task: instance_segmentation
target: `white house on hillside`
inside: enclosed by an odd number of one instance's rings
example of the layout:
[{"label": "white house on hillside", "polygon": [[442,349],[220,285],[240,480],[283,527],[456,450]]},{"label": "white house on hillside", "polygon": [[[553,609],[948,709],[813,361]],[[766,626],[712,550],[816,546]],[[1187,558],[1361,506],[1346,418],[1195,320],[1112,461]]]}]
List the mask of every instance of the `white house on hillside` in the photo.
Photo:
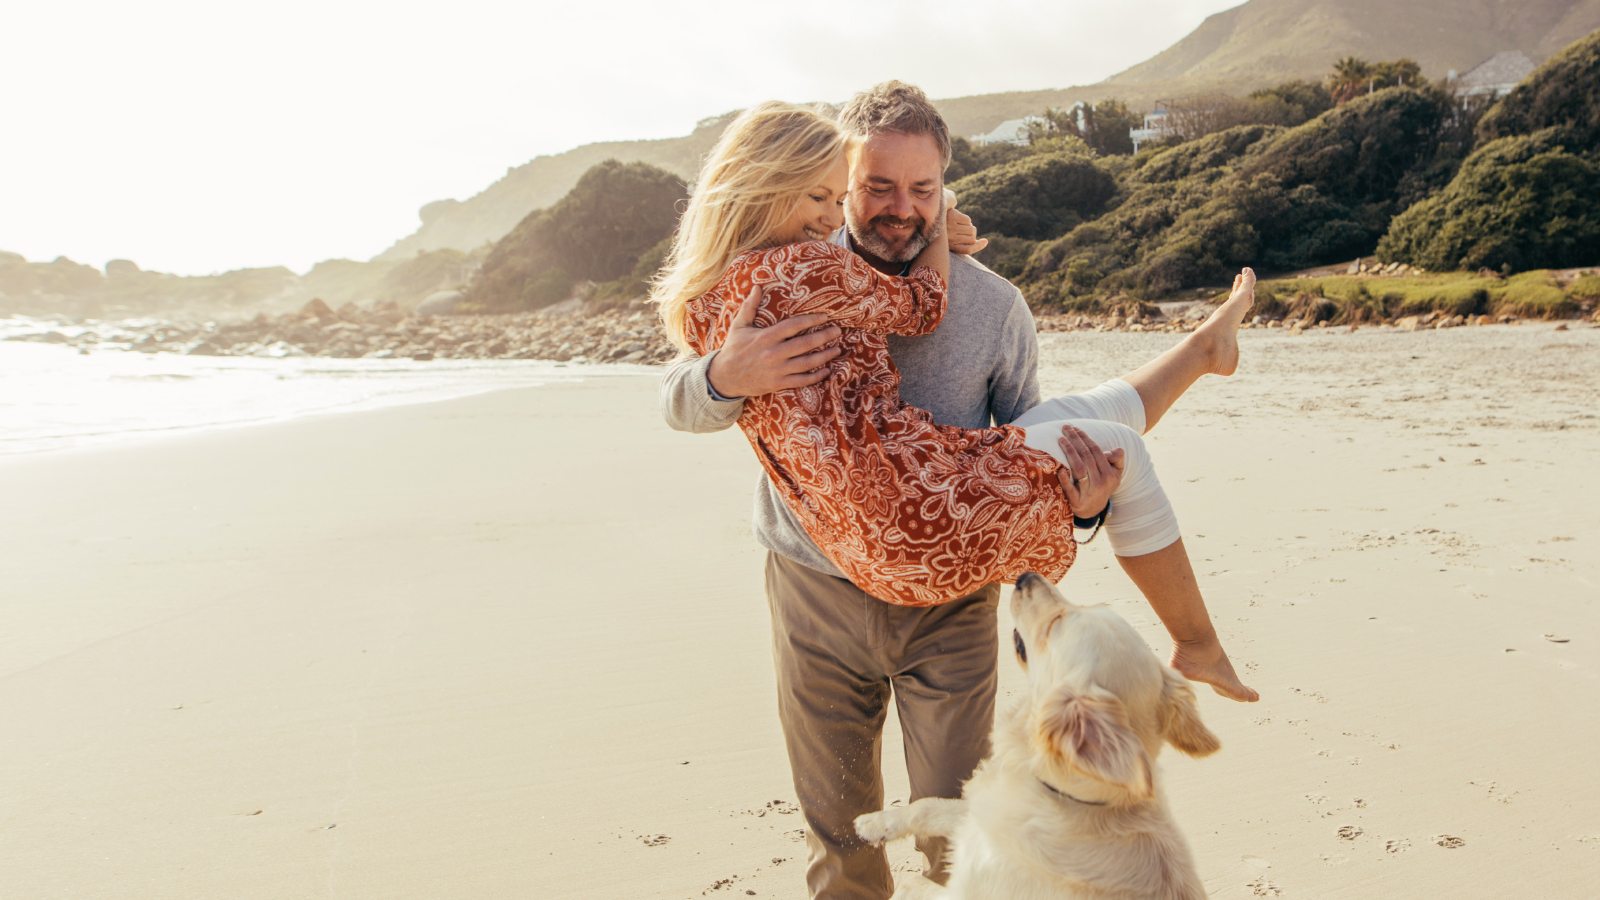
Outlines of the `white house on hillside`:
[{"label": "white house on hillside", "polygon": [[1025,147],[1030,144],[1028,125],[1043,121],[1036,117],[1030,116],[1023,118],[1004,121],[988,134],[974,135],[968,139],[974,144],[980,146],[999,143],[1007,143]]},{"label": "white house on hillside", "polygon": [[1168,115],[1168,111],[1165,107],[1166,101],[1157,101],[1156,109],[1144,116],[1144,123],[1142,128],[1130,129],[1130,137],[1133,143],[1134,152],[1137,153],[1141,143],[1165,138],[1175,133]]},{"label": "white house on hillside", "polygon": [[1521,81],[1534,71],[1536,65],[1520,51],[1509,51],[1496,54],[1460,76],[1452,69],[1446,77],[1465,96],[1489,95],[1493,100],[1506,95]]}]

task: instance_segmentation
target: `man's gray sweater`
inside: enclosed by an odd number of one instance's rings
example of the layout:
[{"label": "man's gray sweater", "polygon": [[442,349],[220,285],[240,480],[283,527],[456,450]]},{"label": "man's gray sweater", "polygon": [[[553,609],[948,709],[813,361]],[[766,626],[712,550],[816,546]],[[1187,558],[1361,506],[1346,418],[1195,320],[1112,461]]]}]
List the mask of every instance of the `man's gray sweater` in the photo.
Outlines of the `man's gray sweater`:
[{"label": "man's gray sweater", "polygon": [[[1037,374],[1038,349],[1035,322],[1019,289],[968,256],[952,255],[948,308],[941,324],[932,334],[912,337],[888,336],[888,350],[901,375],[900,395],[906,402],[930,412],[937,423],[976,429],[1009,423],[1040,402]],[[711,396],[707,374],[713,354],[678,360],[668,370],[661,384],[661,410],[666,423],[675,430],[696,433],[718,432],[735,424],[743,408],[742,400],[718,401]],[[794,518],[763,472],[756,488],[753,528],[757,541],[770,550],[806,566],[837,577],[843,576]]]}]

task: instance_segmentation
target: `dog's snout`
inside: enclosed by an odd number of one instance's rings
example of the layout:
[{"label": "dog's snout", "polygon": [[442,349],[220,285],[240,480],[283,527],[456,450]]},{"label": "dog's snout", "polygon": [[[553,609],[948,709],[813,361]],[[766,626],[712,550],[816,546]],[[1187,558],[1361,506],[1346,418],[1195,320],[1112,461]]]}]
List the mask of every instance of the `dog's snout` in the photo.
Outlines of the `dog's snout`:
[{"label": "dog's snout", "polygon": [[1026,572],[1019,577],[1015,583],[1015,587],[1020,590],[1025,590],[1030,588],[1034,582],[1038,582],[1044,580],[1037,573],[1031,572]]}]

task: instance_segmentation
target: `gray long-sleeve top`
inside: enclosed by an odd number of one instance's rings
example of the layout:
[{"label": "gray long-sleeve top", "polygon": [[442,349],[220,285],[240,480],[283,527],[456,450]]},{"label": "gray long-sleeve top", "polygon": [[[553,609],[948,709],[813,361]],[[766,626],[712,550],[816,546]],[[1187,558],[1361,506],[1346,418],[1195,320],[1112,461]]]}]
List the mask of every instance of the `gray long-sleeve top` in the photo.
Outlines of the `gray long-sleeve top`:
[{"label": "gray long-sleeve top", "polygon": [[[971,428],[1010,423],[1041,401],[1037,378],[1038,349],[1035,324],[1020,289],[967,256],[952,256],[949,300],[945,317],[935,333],[914,337],[888,336],[888,350],[901,374],[901,398],[931,413],[936,423]],[[735,424],[743,408],[743,400],[718,401],[711,395],[707,373],[713,354],[674,361],[663,378],[660,396],[662,416],[673,430],[695,433],[719,432]],[[756,539],[767,549],[823,573],[843,577],[793,516],[763,472],[757,485],[752,523]]]}]

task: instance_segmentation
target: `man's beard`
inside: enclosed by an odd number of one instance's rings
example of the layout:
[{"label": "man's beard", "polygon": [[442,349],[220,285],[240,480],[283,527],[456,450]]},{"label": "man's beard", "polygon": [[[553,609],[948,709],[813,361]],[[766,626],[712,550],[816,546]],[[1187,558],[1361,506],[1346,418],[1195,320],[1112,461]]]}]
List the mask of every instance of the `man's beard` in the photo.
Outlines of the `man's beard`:
[{"label": "man's beard", "polygon": [[[920,216],[909,219],[902,219],[882,213],[863,224],[847,214],[847,223],[850,235],[858,247],[880,259],[889,262],[905,263],[914,259],[931,243],[942,235],[946,222],[945,201],[941,195],[939,211],[931,226]],[[911,235],[898,250],[875,229],[881,224],[902,225],[910,223],[914,227]]]}]

